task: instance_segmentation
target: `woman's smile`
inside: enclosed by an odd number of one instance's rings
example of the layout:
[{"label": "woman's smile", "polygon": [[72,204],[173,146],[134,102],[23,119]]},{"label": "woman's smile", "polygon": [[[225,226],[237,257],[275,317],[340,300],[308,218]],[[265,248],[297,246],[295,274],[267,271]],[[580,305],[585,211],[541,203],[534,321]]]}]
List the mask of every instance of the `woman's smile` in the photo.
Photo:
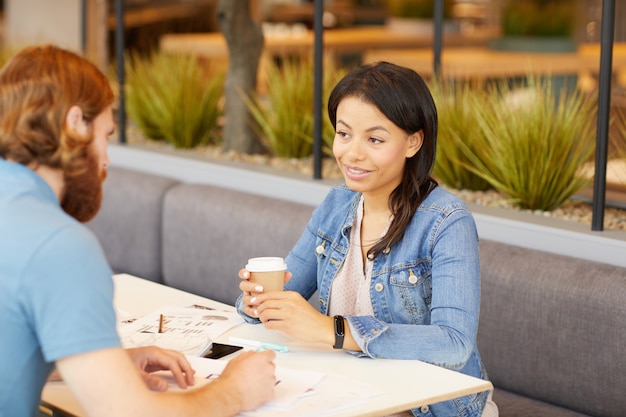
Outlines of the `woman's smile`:
[{"label": "woman's smile", "polygon": [[352,180],[357,181],[362,179],[366,177],[371,171],[357,167],[343,164],[344,171],[346,176]]}]

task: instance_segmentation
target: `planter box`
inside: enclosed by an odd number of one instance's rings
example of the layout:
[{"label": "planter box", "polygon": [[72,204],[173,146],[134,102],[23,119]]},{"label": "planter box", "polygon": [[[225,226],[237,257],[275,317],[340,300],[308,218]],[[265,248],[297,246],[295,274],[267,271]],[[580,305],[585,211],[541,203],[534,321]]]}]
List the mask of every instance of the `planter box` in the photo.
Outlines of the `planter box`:
[{"label": "planter box", "polygon": [[[209,184],[259,195],[265,195],[284,200],[313,205],[320,203],[332,185],[337,184],[338,180],[313,180],[304,174],[279,172],[269,167],[253,166],[241,163],[211,162],[198,158],[184,157],[173,153],[139,149],[121,145],[109,145],[109,156],[112,165],[160,175],[191,183]],[[469,204],[477,224],[479,234],[481,238],[544,251],[626,267],[626,233],[619,231],[592,232],[589,225],[550,218],[498,208]]]}]

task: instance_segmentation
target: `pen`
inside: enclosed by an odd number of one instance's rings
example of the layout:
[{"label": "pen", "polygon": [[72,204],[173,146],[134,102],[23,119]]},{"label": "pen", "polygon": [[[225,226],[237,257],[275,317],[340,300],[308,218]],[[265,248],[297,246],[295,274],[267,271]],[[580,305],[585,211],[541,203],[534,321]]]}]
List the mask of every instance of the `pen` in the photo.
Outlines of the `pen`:
[{"label": "pen", "polygon": [[230,343],[232,343],[255,347],[259,350],[271,350],[279,352],[288,352],[289,348],[287,346],[278,344],[262,342],[258,341],[235,337],[230,337],[229,339]]},{"label": "pen", "polygon": [[163,327],[164,322],[164,318],[163,314],[160,314],[159,322],[158,333],[163,333],[164,331],[164,325]]}]

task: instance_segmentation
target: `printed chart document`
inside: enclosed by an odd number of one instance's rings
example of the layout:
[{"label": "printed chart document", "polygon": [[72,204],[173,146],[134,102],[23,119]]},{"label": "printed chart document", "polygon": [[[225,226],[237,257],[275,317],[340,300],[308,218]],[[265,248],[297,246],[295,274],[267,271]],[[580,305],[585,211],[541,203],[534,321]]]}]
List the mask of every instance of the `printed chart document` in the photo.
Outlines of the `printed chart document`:
[{"label": "printed chart document", "polygon": [[124,348],[154,345],[162,348],[176,350],[190,356],[202,356],[211,349],[213,340],[226,331],[244,322],[242,318],[235,312],[231,312],[204,308],[200,306],[191,306],[187,307],[163,307],[144,316],[138,318],[130,317],[120,317],[118,324],[118,332]]}]

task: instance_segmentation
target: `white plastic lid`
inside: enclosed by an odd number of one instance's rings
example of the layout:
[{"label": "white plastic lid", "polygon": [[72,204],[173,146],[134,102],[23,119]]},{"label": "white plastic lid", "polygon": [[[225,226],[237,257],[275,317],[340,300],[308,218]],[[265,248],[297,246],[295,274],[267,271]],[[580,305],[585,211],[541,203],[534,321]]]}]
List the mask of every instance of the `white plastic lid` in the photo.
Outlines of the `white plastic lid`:
[{"label": "white plastic lid", "polygon": [[251,272],[262,272],[275,271],[286,270],[287,266],[282,257],[258,257],[254,258],[250,258],[246,266],[246,269]]}]

